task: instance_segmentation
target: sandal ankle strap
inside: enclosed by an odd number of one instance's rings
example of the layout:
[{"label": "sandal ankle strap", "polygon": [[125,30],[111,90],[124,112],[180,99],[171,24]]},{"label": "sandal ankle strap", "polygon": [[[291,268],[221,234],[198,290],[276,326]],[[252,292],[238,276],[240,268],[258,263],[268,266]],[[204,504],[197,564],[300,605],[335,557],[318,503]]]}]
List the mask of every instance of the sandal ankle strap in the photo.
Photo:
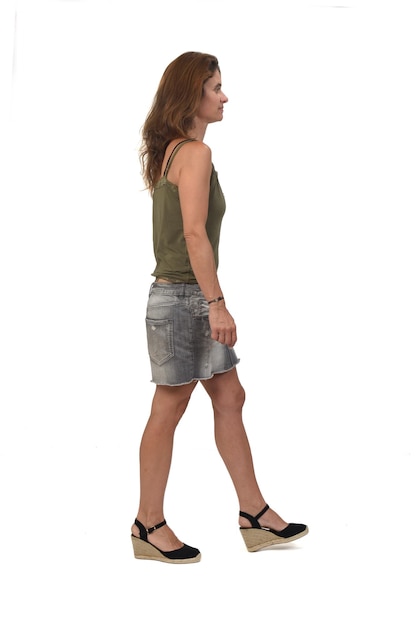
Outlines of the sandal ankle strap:
[{"label": "sandal ankle strap", "polygon": [[164,519],[163,521],[154,526],[147,529],[147,533],[150,534],[156,530],[166,525],[166,520]]},{"label": "sandal ankle strap", "polygon": [[239,515],[249,520],[250,521],[253,528],[261,528],[261,526],[258,520],[269,508],[269,504],[265,504],[267,505],[255,516],[253,516],[249,514],[242,511],[239,511]]},{"label": "sandal ankle strap", "polygon": [[147,540],[147,536],[156,530],[166,525],[166,521],[165,519],[161,522],[153,527],[147,528],[137,519],[135,519],[134,523],[138,528],[140,532],[140,538],[146,541]]}]

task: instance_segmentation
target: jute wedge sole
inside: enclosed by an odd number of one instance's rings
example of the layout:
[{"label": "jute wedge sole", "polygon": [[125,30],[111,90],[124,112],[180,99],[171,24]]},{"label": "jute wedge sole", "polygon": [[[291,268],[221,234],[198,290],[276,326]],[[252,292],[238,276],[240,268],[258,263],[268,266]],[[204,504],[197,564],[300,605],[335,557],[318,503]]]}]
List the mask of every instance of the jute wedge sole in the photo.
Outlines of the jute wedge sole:
[{"label": "jute wedge sole", "polygon": [[164,553],[151,544],[132,535],[132,541],[134,553],[134,557],[138,559],[155,560],[167,563],[182,564],[199,562],[201,559],[201,555],[199,552],[195,557],[185,558],[166,557],[166,554],[172,554],[175,552],[179,552],[182,548],[180,550]]},{"label": "jute wedge sole", "polygon": [[270,546],[288,543],[302,537],[308,533],[308,529],[307,526],[304,530],[290,537],[282,537],[274,534],[271,530],[267,530],[254,528],[241,528],[240,531],[248,551],[253,552]]},{"label": "jute wedge sole", "polygon": [[170,551],[162,551],[148,541],[148,535],[167,524],[165,520],[160,523],[150,528],[146,528],[137,518],[134,523],[139,530],[140,536],[131,535],[132,542],[135,558],[140,559],[155,560],[167,563],[182,564],[199,562],[201,559],[201,555],[198,549],[185,544],[181,548]]}]

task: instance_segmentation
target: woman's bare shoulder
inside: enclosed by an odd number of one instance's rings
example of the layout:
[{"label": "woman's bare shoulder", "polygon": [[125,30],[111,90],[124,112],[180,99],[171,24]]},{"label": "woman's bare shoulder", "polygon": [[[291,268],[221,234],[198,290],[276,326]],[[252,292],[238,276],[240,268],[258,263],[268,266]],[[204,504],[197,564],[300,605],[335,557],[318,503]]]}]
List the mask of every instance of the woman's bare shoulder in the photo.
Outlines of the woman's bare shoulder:
[{"label": "woman's bare shoulder", "polygon": [[178,186],[180,178],[185,175],[195,176],[200,173],[204,176],[208,176],[211,170],[212,166],[211,160],[212,156],[210,147],[202,141],[194,140],[183,144],[177,153],[169,171],[168,180]]},{"label": "woman's bare shoulder", "polygon": [[211,159],[211,150],[209,146],[203,142],[199,140],[194,140],[187,143],[183,145],[184,153],[186,153],[194,158],[207,158]]},{"label": "woman's bare shoulder", "polygon": [[212,154],[209,146],[203,142],[198,140],[194,140],[184,144],[178,152],[173,164],[175,163],[175,167],[173,170],[173,174],[175,177],[175,172],[186,171],[192,171],[196,172],[201,170],[206,172],[210,170]]}]

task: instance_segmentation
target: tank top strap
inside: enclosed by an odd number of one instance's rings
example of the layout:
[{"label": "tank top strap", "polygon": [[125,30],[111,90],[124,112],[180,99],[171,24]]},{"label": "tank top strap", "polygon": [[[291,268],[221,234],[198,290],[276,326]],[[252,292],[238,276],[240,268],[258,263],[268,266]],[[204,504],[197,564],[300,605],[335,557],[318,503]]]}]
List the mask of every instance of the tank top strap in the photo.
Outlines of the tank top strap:
[{"label": "tank top strap", "polygon": [[168,159],[164,172],[163,176],[166,177],[169,171],[173,159],[180,147],[182,145],[188,142],[195,141],[194,139],[186,139],[181,141],[174,147]]}]

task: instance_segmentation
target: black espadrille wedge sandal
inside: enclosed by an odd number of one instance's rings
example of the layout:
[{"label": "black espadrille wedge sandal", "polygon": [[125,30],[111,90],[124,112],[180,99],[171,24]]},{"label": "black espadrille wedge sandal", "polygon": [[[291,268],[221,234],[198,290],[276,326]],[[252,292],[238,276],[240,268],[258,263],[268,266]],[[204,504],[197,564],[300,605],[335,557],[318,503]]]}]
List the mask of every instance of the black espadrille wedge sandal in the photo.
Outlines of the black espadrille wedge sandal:
[{"label": "black espadrille wedge sandal", "polygon": [[253,528],[249,528],[239,527],[248,551],[253,552],[271,546],[290,542],[298,539],[304,536],[308,533],[308,527],[303,524],[290,523],[282,531],[278,531],[261,526],[258,520],[270,508],[267,504],[262,511],[255,516],[240,511],[239,515],[249,520]]},{"label": "black espadrille wedge sandal", "polygon": [[139,530],[140,538],[132,534],[131,536],[135,558],[140,559],[156,560],[167,563],[174,563],[179,564],[200,562],[201,554],[198,549],[192,547],[185,544],[180,548],[170,551],[162,551],[148,541],[148,537],[151,533],[167,524],[165,520],[160,523],[148,529],[136,518],[134,523]]}]

